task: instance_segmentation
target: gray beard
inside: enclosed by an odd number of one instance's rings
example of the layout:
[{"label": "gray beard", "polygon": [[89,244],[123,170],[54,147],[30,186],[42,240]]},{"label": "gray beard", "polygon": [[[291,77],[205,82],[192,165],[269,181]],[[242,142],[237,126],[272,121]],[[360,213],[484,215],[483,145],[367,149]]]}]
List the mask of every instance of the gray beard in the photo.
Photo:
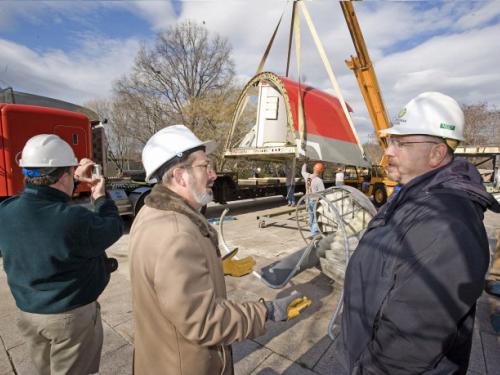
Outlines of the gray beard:
[{"label": "gray beard", "polygon": [[208,190],[207,192],[206,188],[203,192],[197,192],[194,187],[194,184],[191,178],[195,178],[190,174],[189,176],[190,180],[188,182],[188,188],[190,192],[194,197],[194,198],[198,204],[202,207],[206,205],[212,201],[213,199],[213,194],[212,190]]},{"label": "gray beard", "polygon": [[202,207],[206,205],[212,201],[213,199],[213,193],[212,191],[208,191],[200,192],[192,191],[193,194],[197,203],[201,205]]}]

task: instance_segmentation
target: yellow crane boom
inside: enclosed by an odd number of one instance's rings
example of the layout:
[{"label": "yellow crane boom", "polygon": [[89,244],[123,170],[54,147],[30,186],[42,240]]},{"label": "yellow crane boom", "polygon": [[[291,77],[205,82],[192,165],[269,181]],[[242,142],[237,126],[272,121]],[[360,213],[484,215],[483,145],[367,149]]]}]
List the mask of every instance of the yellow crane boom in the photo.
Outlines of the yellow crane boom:
[{"label": "yellow crane boom", "polygon": [[[342,9],[356,52],[356,56],[351,56],[350,60],[346,60],[346,64],[354,73],[372,122],[378,142],[384,152],[387,147],[386,140],[381,134],[383,130],[389,128],[390,124],[383,100],[378,82],[372,62],[369,56],[368,52],[352,1],[340,1],[340,5]],[[387,159],[384,153],[378,165],[372,166],[369,179],[368,186],[363,190],[366,195],[373,197],[374,204],[379,207],[387,201],[387,197],[391,195],[397,183],[387,178],[385,171],[385,166],[387,166]]]},{"label": "yellow crane boom", "polygon": [[[346,61],[347,66],[354,72],[376,133],[377,139],[383,150],[387,149],[384,138],[380,135],[381,130],[389,128],[390,123],[388,117],[383,101],[375,71],[367,50],[363,35],[360,28],[352,1],[339,1],[356,51],[356,56],[351,56],[351,59]],[[380,164],[385,165],[383,158]]]}]

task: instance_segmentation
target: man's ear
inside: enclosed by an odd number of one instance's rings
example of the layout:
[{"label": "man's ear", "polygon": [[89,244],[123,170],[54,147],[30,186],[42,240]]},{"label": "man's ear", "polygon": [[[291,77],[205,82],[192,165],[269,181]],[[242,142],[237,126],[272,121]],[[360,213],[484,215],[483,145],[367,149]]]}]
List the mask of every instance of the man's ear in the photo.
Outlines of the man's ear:
[{"label": "man's ear", "polygon": [[60,181],[67,175],[71,177],[71,179],[74,179],[75,167],[68,167],[61,176],[58,181]]},{"label": "man's ear", "polygon": [[184,187],[188,186],[187,185],[187,182],[184,176],[185,169],[181,168],[174,168],[173,172],[172,170],[173,179],[177,185]]},{"label": "man's ear", "polygon": [[433,148],[431,152],[430,162],[430,166],[434,168],[439,167],[447,157],[448,153],[447,145],[444,143],[440,143],[434,147]]}]

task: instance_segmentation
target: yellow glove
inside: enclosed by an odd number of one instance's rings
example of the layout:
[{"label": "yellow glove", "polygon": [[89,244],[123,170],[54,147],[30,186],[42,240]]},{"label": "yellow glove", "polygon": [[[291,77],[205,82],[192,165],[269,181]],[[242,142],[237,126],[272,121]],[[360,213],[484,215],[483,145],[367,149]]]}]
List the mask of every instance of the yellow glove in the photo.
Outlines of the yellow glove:
[{"label": "yellow glove", "polygon": [[249,256],[242,259],[233,259],[236,254],[237,254],[238,250],[236,247],[235,249],[226,255],[222,258],[224,275],[229,275],[235,277],[239,277],[243,276],[252,272],[253,267],[256,263],[254,259]]},{"label": "yellow glove", "polygon": [[292,319],[300,315],[301,311],[306,308],[310,306],[312,302],[308,297],[304,296],[297,298],[291,302],[288,306],[287,311],[287,316],[288,320]]},{"label": "yellow glove", "polygon": [[287,296],[270,301],[259,300],[266,305],[267,313],[267,319],[277,322],[289,320],[295,318],[300,315],[301,311],[311,305],[311,300],[307,297],[295,292]]}]

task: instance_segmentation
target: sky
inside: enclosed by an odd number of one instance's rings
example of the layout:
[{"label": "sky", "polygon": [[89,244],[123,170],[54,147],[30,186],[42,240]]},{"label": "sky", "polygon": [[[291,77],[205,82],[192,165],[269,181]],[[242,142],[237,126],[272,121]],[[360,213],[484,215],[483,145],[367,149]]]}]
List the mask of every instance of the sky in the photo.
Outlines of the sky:
[{"label": "sky", "polygon": [[[129,73],[140,45],[153,46],[157,34],[181,21],[192,20],[202,24],[212,33],[227,38],[232,46],[237,78],[243,85],[254,75],[263,52],[281,15],[283,20],[265,67],[267,71],[284,74],[292,2],[288,0],[84,1],[14,1],[2,0],[0,9],[0,88],[11,87],[16,90],[47,96],[80,104],[93,99],[111,98],[114,81]],[[487,103],[491,107],[500,108],[500,1],[365,1],[354,4],[370,56],[373,62],[389,118],[394,119],[402,106],[423,91],[440,91],[453,97],[461,104]],[[362,141],[369,139],[373,129],[354,75],[343,62],[355,52],[340,6],[334,0],[311,0],[305,2],[339,84],[344,97],[353,109],[353,121]],[[302,17],[300,78],[312,86],[335,93]],[[290,73],[291,78],[297,78],[299,73],[294,63]]]}]

